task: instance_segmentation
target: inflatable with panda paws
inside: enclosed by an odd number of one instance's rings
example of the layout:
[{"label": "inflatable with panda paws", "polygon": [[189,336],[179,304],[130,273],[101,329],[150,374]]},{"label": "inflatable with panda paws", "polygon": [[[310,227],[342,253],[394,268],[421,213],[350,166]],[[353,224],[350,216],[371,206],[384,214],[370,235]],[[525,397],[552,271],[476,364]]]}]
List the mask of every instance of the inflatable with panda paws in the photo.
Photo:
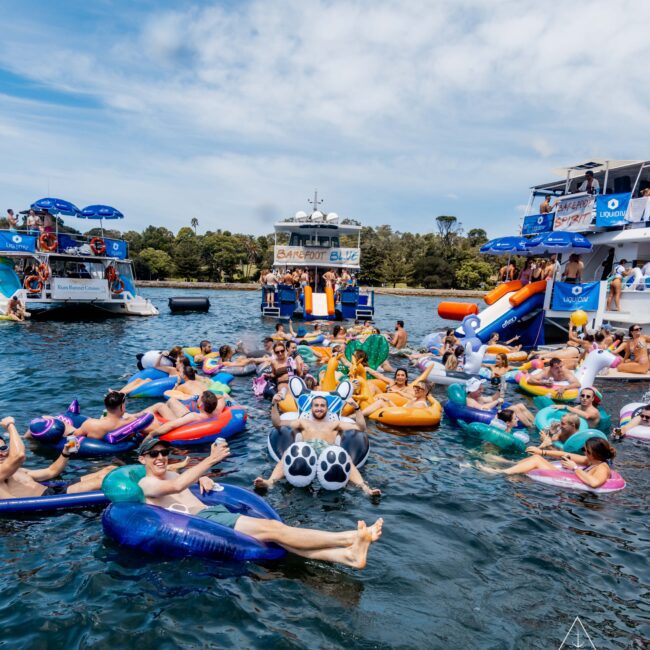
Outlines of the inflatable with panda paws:
[{"label": "inflatable with panda paws", "polygon": [[[337,444],[325,446],[318,454],[316,450],[318,446],[302,440],[302,434],[288,425],[271,431],[268,438],[268,451],[275,462],[282,460],[286,481],[297,487],[307,487],[317,476],[321,486],[328,490],[337,490],[346,487],[353,462],[358,469],[365,464],[369,453],[369,441],[367,432],[354,429],[344,430],[336,439]],[[329,392],[308,390],[301,378],[294,377],[289,381],[289,386],[299,408],[298,412],[282,413],[281,420],[288,422],[298,419],[311,420],[311,403],[315,397],[323,397],[328,403],[327,421],[339,420],[354,425],[354,420],[340,416],[344,403],[352,393],[352,385],[347,381],[341,382],[335,391]]]}]

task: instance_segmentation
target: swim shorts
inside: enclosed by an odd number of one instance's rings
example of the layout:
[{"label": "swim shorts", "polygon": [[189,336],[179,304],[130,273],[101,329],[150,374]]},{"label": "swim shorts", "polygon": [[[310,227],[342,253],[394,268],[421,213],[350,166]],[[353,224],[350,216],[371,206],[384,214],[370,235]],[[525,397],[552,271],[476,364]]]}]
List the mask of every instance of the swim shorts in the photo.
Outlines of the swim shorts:
[{"label": "swim shorts", "polygon": [[46,491],[40,496],[56,496],[64,494],[67,494],[67,490],[72,483],[63,481],[53,485],[48,485]]},{"label": "swim shorts", "polygon": [[216,505],[214,506],[207,507],[198,513],[197,516],[222,525],[234,529],[237,521],[241,515],[229,511],[228,509],[221,505]]},{"label": "swim shorts", "polygon": [[314,450],[318,455],[327,447],[332,444],[322,439],[312,439],[305,442],[311,445]]}]

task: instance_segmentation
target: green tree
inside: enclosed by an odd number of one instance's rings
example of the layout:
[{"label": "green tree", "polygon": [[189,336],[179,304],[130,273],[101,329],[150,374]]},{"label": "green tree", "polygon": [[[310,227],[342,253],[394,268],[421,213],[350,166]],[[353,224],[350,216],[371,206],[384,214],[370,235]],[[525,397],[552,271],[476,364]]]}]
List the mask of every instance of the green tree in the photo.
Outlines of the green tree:
[{"label": "green tree", "polygon": [[470,230],[467,234],[467,238],[468,242],[471,247],[479,247],[486,243],[488,240],[487,234],[485,230],[481,228],[475,228]]},{"label": "green tree", "polygon": [[466,259],[461,264],[454,274],[457,288],[462,289],[486,289],[493,272],[493,268],[488,262],[478,259]]},{"label": "green tree", "polygon": [[185,227],[180,229],[176,236],[173,251],[173,259],[175,267],[180,277],[191,279],[197,278],[201,273],[202,261],[200,253],[200,239],[191,228]]},{"label": "green tree", "polygon": [[142,232],[142,240],[141,244],[142,248],[152,248],[164,251],[171,255],[172,253],[175,239],[174,235],[171,231],[163,227],[149,226]]},{"label": "green tree", "polygon": [[164,251],[151,248],[146,248],[138,254],[136,261],[136,271],[139,277],[148,277],[148,279],[163,279],[169,277],[173,272],[173,261],[170,255]]},{"label": "green tree", "polygon": [[403,253],[396,249],[388,252],[387,253],[380,269],[381,278],[385,282],[395,287],[397,283],[405,282],[409,282],[413,273],[413,266],[407,260]]}]

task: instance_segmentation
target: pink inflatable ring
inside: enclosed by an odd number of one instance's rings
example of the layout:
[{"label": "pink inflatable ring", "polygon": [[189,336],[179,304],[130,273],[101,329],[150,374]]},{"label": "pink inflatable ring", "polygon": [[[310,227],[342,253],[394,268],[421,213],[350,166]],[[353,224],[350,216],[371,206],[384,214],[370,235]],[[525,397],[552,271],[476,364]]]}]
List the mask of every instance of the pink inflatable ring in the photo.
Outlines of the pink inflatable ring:
[{"label": "pink inflatable ring", "polygon": [[597,488],[593,488],[589,486],[582,481],[571,471],[562,468],[560,461],[552,463],[557,469],[538,469],[528,472],[527,476],[536,481],[545,484],[565,488],[596,493],[608,493],[620,491],[625,488],[626,484],[623,478],[616,472],[612,470],[610,478],[604,484]]}]

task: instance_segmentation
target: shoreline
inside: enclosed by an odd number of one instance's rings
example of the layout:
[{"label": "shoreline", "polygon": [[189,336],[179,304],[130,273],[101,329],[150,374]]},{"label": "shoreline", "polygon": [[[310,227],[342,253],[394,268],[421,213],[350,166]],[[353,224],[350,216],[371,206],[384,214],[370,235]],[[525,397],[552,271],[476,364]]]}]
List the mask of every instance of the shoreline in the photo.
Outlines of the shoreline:
[{"label": "shoreline", "polygon": [[[258,291],[261,285],[255,283],[235,283],[197,282],[166,280],[147,281],[137,280],[135,286],[143,288],[163,288],[224,290],[235,290]],[[375,287],[374,290],[377,295],[394,295],[424,297],[481,298],[485,295],[485,291],[477,290],[437,289]]]}]

